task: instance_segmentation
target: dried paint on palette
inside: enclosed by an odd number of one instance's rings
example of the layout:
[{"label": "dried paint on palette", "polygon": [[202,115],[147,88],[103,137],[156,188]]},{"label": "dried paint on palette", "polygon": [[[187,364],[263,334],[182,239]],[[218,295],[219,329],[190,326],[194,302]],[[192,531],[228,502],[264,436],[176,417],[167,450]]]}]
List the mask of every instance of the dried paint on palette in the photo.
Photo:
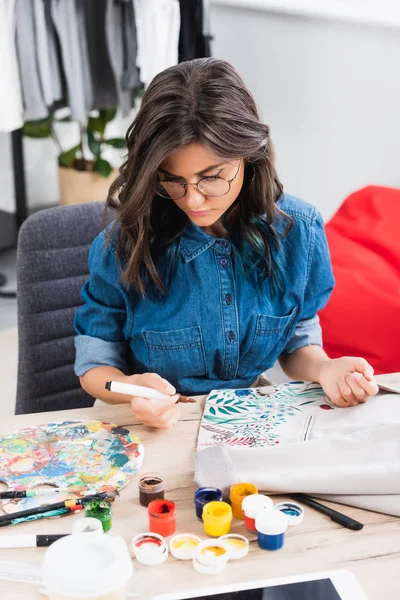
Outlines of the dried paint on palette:
[{"label": "dried paint on palette", "polygon": [[126,429],[112,424],[95,421],[67,421],[22,429],[0,438],[0,480],[5,482],[13,490],[32,488],[39,485],[52,485],[59,488],[76,488],[84,490],[104,491],[122,487],[128,483],[143,462],[144,449],[139,440]]}]

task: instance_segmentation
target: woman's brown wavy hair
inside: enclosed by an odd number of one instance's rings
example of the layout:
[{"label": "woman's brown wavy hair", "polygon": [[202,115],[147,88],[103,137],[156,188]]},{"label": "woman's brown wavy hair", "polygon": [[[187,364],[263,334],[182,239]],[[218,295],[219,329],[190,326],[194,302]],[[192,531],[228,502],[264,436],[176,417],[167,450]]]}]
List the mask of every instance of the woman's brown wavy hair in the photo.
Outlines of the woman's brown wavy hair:
[{"label": "woman's brown wavy hair", "polygon": [[[172,201],[158,197],[155,192],[158,168],[165,158],[176,150],[193,143],[204,144],[214,155],[227,159],[245,158],[245,180],[238,198],[223,216],[223,223],[234,246],[236,256],[245,274],[255,269],[261,281],[270,276],[272,284],[280,286],[283,268],[280,264],[280,242],[282,236],[274,225],[278,217],[284,221],[283,235],[292,227],[291,219],[279,210],[276,204],[284,191],[275,170],[269,127],[260,121],[255,101],[238,74],[230,64],[222,60],[207,58],[185,62],[167,69],[156,76],[144,94],[140,110],[127,132],[126,139],[128,155],[108,193],[107,207],[115,210],[118,229],[118,257],[124,257],[123,282],[145,296],[148,284],[165,295],[179,256],[179,238],[189,218]],[[167,266],[168,276],[155,265],[161,256]]]}]

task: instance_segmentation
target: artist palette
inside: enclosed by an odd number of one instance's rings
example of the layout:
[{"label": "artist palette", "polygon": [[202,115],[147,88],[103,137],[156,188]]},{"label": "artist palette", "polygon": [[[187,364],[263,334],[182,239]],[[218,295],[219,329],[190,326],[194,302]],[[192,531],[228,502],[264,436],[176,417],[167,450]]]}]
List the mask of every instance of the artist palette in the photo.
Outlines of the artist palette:
[{"label": "artist palette", "polygon": [[[144,454],[144,449],[138,438],[132,435],[127,429],[113,424],[96,421],[66,421],[17,430],[11,434],[0,438],[0,481],[4,482],[10,490],[31,489],[40,486],[46,485],[67,491],[56,495],[59,500],[68,495],[68,489],[79,495],[88,491],[99,492],[123,488],[141,467]],[[8,500],[2,504],[5,511],[10,512],[53,501],[53,495],[32,498]]]}]

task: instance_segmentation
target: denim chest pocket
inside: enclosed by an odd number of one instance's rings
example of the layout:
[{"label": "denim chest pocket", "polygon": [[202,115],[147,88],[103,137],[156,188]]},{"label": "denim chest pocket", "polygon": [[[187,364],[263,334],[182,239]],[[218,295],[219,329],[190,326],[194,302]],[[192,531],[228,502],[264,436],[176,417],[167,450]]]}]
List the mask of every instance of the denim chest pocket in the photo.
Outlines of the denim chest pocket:
[{"label": "denim chest pocket", "polygon": [[161,376],[172,382],[176,382],[188,377],[203,376],[207,373],[203,340],[200,326],[194,326],[188,328],[165,331],[144,331],[143,333],[148,353],[148,358],[150,371],[157,373]]},{"label": "denim chest pocket", "polygon": [[256,370],[262,372],[271,366],[271,362],[275,362],[286,343],[290,333],[297,311],[295,306],[288,315],[282,316],[274,316],[258,314],[255,331],[250,348],[240,361],[237,374],[238,378],[246,378],[252,372]]}]

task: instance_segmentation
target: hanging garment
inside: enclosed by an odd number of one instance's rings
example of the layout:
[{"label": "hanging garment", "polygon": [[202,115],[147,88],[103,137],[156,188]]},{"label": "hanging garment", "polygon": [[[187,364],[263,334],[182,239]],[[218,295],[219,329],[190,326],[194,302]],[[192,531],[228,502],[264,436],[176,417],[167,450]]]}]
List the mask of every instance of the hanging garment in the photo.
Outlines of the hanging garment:
[{"label": "hanging garment", "polygon": [[3,0],[0,4],[0,114],[0,131],[4,131],[9,132],[22,127],[23,121],[23,109],[22,100],[14,38],[15,36],[15,0]]},{"label": "hanging garment", "polygon": [[87,48],[85,20],[83,5],[79,0],[51,0],[51,11],[53,22],[57,32],[60,43],[64,74],[66,79],[67,95],[67,103],[71,110],[71,119],[81,122],[85,122],[88,112],[92,109],[93,100],[88,52]]},{"label": "hanging garment", "polygon": [[308,435],[302,442],[296,431],[288,432],[293,438],[286,437],[282,444],[259,447],[244,447],[222,443],[201,449],[196,452],[195,479],[200,486],[214,486],[226,489],[231,485],[240,481],[250,481],[263,490],[278,493],[301,492],[363,508],[400,516],[400,407],[399,396],[395,394],[382,394],[369,399],[367,403],[343,409],[321,410],[311,404],[310,413],[318,411]]},{"label": "hanging garment", "polygon": [[167,68],[178,63],[178,50],[180,27],[180,9],[178,0],[134,0],[134,4],[138,39],[138,52],[136,64],[140,69],[140,79],[147,87],[155,75]]},{"label": "hanging garment", "polygon": [[48,58],[50,69],[50,76],[53,101],[58,102],[62,100],[64,96],[64,86],[62,68],[61,54],[56,32],[51,15],[51,0],[44,0],[47,43]]},{"label": "hanging garment", "polygon": [[137,91],[140,87],[139,71],[136,64],[137,52],[137,37],[134,8],[133,0],[127,2],[111,0],[107,0],[106,19],[105,29],[108,52],[115,79],[121,112],[123,117],[127,116],[130,110],[134,105]]},{"label": "hanging garment", "polygon": [[35,47],[39,78],[45,104],[49,107],[53,104],[54,98],[51,74],[50,59],[47,36],[47,27],[45,13],[45,7],[44,0],[33,0],[33,16],[35,32]]},{"label": "hanging garment", "polygon": [[87,41],[87,45],[89,60],[92,91],[93,96],[92,109],[99,109],[114,106],[118,104],[118,99],[115,79],[109,56],[106,37],[106,18],[107,0],[81,0],[82,5],[85,17],[85,34]]},{"label": "hanging garment", "polygon": [[204,29],[203,22],[204,17],[203,10],[203,0],[180,0],[180,10],[181,24],[179,42],[179,60],[181,61],[194,59],[209,56],[209,48],[206,48],[206,40],[203,34]]},{"label": "hanging garment", "polygon": [[37,37],[35,31],[35,19],[34,0],[16,0],[15,10],[16,12],[16,39],[17,53],[25,114],[25,120],[36,120],[46,118],[49,112],[45,99],[40,77],[39,68],[37,58]]}]

